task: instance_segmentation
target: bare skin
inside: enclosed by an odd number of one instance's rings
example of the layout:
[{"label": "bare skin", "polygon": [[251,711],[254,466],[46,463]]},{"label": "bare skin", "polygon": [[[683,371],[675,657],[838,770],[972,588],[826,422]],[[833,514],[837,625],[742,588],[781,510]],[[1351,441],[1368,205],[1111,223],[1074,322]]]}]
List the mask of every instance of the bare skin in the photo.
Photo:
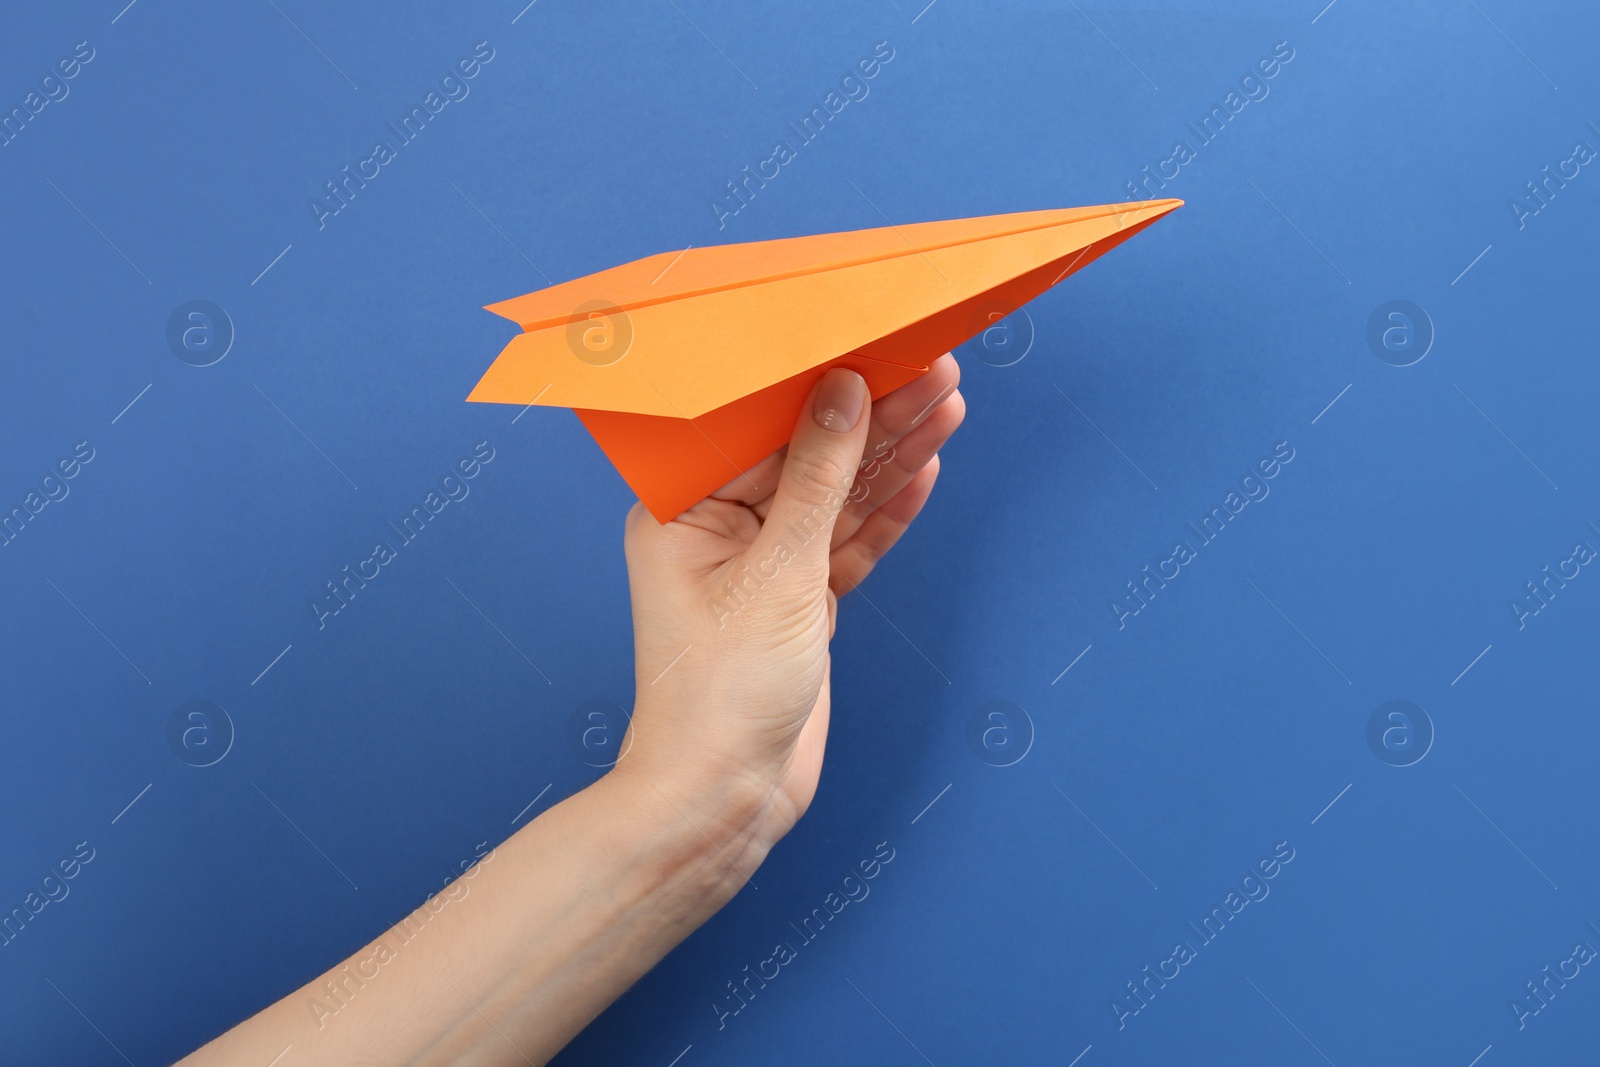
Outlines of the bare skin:
[{"label": "bare skin", "polygon": [[955,360],[946,354],[926,375],[871,404],[859,375],[838,369],[825,376],[800,416],[790,445],[671,522],[660,525],[637,504],[628,515],[624,537],[635,631],[636,703],[621,760],[600,780],[543,813],[371,945],[185,1058],[184,1064],[310,1064],[542,1064],[732,897],[811,804],[822,765],[830,712],[829,653],[838,599],[861,583],[919,513],[938,477],[938,451],[965,415]]}]

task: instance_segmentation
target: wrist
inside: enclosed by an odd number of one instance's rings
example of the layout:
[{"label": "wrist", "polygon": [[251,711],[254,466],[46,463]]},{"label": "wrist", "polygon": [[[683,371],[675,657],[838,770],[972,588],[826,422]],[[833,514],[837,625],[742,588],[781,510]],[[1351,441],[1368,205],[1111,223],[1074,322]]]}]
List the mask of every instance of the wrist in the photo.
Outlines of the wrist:
[{"label": "wrist", "polygon": [[693,915],[692,925],[697,925],[739,892],[794,820],[780,791],[742,770],[717,770],[687,759],[646,759],[643,753],[629,753],[592,788],[602,792],[612,813],[613,852],[648,887],[657,887],[668,896],[681,895],[686,917]]}]

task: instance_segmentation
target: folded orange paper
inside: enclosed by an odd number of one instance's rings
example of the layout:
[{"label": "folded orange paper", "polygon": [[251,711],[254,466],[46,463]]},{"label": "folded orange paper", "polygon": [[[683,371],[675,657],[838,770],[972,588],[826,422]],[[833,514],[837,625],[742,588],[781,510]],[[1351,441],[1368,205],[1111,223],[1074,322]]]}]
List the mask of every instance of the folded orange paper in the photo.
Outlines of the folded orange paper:
[{"label": "folded orange paper", "polygon": [[926,372],[931,362],[1183,203],[1171,199],[916,224],[662,253],[486,307],[522,326],[467,397],[468,401],[571,407],[656,520],[667,522],[787,443],[811,388],[827,369],[841,365],[860,372],[875,400]]}]

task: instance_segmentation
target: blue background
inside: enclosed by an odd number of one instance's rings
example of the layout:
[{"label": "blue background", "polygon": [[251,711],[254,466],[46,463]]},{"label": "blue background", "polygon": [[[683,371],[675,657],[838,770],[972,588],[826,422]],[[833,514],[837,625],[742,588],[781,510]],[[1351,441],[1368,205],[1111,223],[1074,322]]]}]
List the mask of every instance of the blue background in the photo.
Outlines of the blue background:
[{"label": "blue background", "polygon": [[[970,412],[921,522],[840,615],[830,756],[816,805],[742,894],[571,1045],[562,1064],[1012,1063],[1551,1064],[1593,1057],[1600,983],[1586,968],[1520,1030],[1509,1002],[1582,941],[1600,948],[1594,752],[1600,581],[1584,568],[1521,628],[1509,603],[1581,541],[1600,548],[1593,277],[1600,175],[1586,166],[1521,226],[1509,203],[1581,141],[1600,149],[1593,6],[1499,1],[1101,4],[951,0],[772,6],[692,1],[312,5],[304,0],[100,0],[9,10],[0,40],[0,110],[12,109],[82,39],[96,56],[1,152],[0,506],[9,512],[82,440],[95,456],[0,554],[5,741],[0,747],[0,909],[14,909],[81,840],[95,857],[0,953],[0,1032],[12,1063],[167,1063],[358,948],[421,901],[455,865],[599,775],[568,742],[572,717],[592,701],[629,705],[633,680],[620,522],[632,497],[569,412],[465,404],[461,399],[515,328],[479,305],[656,252],[708,244],[1130,199],[1126,184],[1188,140],[1198,153],[1163,190],[1188,205],[1031,304],[1007,337],[1034,339],[1020,363],[973,342],[959,351]],[[484,439],[495,460],[323,630],[308,605]],[[484,40],[495,57],[418,137],[321,228],[308,203]],[[870,889],[722,1029],[712,1005],[884,840],[895,854]],[[1111,603],[1284,440],[1295,456],[1220,536],[1120,629]],[[711,203],[884,40],[895,58],[722,229]],[[1136,1016],[1111,1005],[1282,841],[1295,859]],[[168,316],[195,298],[223,307],[237,336],[221,362],[195,368],[167,345]],[[1372,312],[1395,298],[1420,304],[1436,338],[1420,363],[1393,367],[1366,340]],[[1368,718],[1391,699],[1420,705],[1436,736],[1421,762],[1397,768],[1367,743]],[[167,740],[173,710],[194,699],[224,708],[234,736],[223,760],[195,768]],[[1295,55],[1209,145],[1188,130],[1282,40]],[[991,700],[1020,707],[975,749],[968,724]]]}]

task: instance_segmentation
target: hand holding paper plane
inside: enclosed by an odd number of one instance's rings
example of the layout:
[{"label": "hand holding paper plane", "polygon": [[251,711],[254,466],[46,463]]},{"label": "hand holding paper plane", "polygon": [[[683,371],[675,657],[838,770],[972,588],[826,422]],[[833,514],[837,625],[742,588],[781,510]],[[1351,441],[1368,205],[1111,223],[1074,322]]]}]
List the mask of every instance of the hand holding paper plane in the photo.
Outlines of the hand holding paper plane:
[{"label": "hand holding paper plane", "polygon": [[804,400],[827,369],[841,365],[862,374],[874,400],[927,372],[931,360],[984,329],[1183,203],[1163,200],[916,224],[662,253],[486,307],[522,326],[467,397],[468,401],[571,407],[657,521],[667,522],[787,443]]}]

